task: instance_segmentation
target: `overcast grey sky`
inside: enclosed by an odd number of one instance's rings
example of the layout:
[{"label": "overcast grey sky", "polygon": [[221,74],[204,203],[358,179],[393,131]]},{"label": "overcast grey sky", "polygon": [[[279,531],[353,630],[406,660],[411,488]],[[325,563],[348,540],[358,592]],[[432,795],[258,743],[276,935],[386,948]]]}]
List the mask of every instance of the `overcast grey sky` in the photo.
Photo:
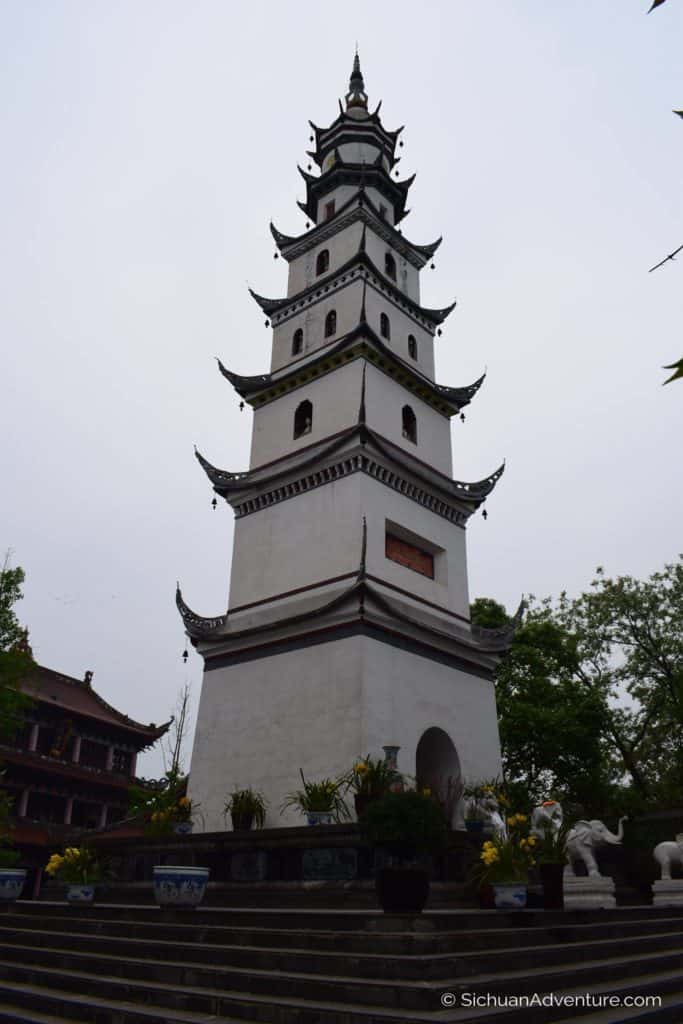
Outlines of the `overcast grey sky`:
[{"label": "overcast grey sky", "polygon": [[[437,380],[448,385],[470,384],[487,366],[489,377],[462,423],[453,423],[456,477],[479,480],[506,458],[508,470],[488,504],[488,523],[476,516],[468,529],[471,594],[492,596],[513,607],[521,594],[579,593],[599,563],[610,573],[650,574],[681,551],[683,382],[664,387],[661,366],[683,356],[683,259],[648,276],[647,268],[683,242],[681,175],[683,124],[670,110],[682,107],[683,2],[671,0],[646,18],[647,0],[377,2],[351,8],[330,4],[167,0],[4,0],[0,5],[1,396],[0,543],[28,573],[20,608],[40,663],[77,676],[93,668],[95,686],[106,699],[140,721],[165,720],[186,677],[198,701],[202,662],[194,653],[183,667],[183,631],[173,603],[176,578],[196,611],[214,615],[226,609],[233,517],[224,503],[213,513],[209,483],[192,456],[194,442],[214,464],[237,471],[247,466],[251,418],[215,367],[214,355],[240,373],[267,372],[271,338],[245,284],[268,296],[285,293],[285,263],[274,259],[268,219],[292,235],[304,230],[297,162],[306,163],[310,118],[321,126],[334,120],[347,83],[357,39],[371,105],[382,99],[386,127],[405,125],[402,176],[417,171],[404,233],[418,243],[444,235],[435,270],[422,273],[424,305],[459,304],[437,343]],[[153,754],[140,762],[142,773],[156,773],[160,758]]]}]

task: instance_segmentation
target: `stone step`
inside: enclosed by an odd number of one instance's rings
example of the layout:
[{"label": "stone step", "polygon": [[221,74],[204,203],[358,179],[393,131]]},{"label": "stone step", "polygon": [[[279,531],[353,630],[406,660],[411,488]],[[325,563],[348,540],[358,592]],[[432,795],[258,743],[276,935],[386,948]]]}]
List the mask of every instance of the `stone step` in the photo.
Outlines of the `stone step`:
[{"label": "stone step", "polygon": [[[99,1000],[67,992],[56,994],[39,986],[16,984],[6,984],[0,981],[0,1021],[4,1024],[61,1024],[65,1021],[86,1021],[95,1024],[216,1024],[217,1019],[214,1014],[187,1014],[166,1008],[147,1007],[132,1003],[109,1000]],[[234,1018],[220,1017],[220,1024],[249,1024],[246,1017]],[[41,1012],[41,1008],[60,1011],[60,1016],[55,1016],[53,1012]],[[259,1024],[255,1019],[251,1024]]]},{"label": "stone step", "polygon": [[[17,982],[0,980],[0,1020],[16,1024],[50,1024],[54,1021],[84,1021],[90,1024],[217,1024],[326,1024],[551,1024],[567,1024],[580,1018],[583,1024],[681,1024],[683,1001],[680,971],[642,976],[617,986],[595,985],[592,993],[621,997],[652,994],[662,996],[662,1007],[635,1011],[622,1010],[593,1013],[578,1006],[568,1019],[563,1007],[508,1008],[488,1011],[457,1007],[425,1013],[397,1010],[388,1012],[380,1009],[280,998],[275,1004],[256,997],[244,997],[232,1002],[232,1016],[225,1016],[230,995],[221,993],[209,1014],[167,1006],[143,1005],[109,996],[105,998]],[[586,989],[565,989],[556,995],[582,995]]]},{"label": "stone step", "polygon": [[[166,960],[206,967],[213,965],[272,970],[383,979],[432,980],[458,976],[463,977],[496,971],[504,957],[507,969],[519,970],[533,967],[566,965],[584,960],[607,959],[616,952],[623,954],[670,951],[673,946],[683,950],[683,920],[672,921],[679,931],[662,932],[549,944],[527,945],[513,932],[504,934],[508,940],[519,939],[513,947],[505,946],[479,951],[458,952],[417,954],[412,952],[399,957],[376,950],[369,952],[350,949],[329,951],[296,947],[297,936],[289,934],[289,948],[284,944],[270,947],[204,941],[184,942],[126,935],[96,934],[80,931],[51,931],[44,925],[40,930],[0,927],[0,948],[9,949],[15,945],[22,949],[41,948],[64,951],[84,951],[134,960],[158,959],[161,950]],[[348,941],[354,933],[346,933],[344,937]]]},{"label": "stone step", "polygon": [[511,926],[429,931],[385,931],[385,927],[398,927],[389,918],[373,918],[362,931],[345,930],[341,932],[317,929],[245,927],[197,923],[191,912],[168,919],[162,914],[133,922],[81,913],[81,908],[67,908],[66,912],[39,915],[20,912],[6,912],[0,915],[0,928],[72,933],[75,925],[80,934],[129,938],[132,933],[151,942],[175,941],[187,944],[205,943],[272,948],[290,947],[319,951],[384,953],[393,955],[454,953],[517,948],[521,946],[584,943],[594,940],[621,939],[640,935],[674,933],[681,929],[681,917],[669,910],[669,916],[646,914],[634,919],[603,918],[601,912],[588,917],[583,923],[558,923],[544,926],[541,921],[527,928],[525,918],[511,915]]},{"label": "stone step", "polygon": [[174,961],[169,958],[139,961],[109,955],[16,945],[3,951],[0,963],[0,976],[31,983],[68,987],[77,977],[79,990],[94,995],[107,995],[102,978],[127,994],[129,989],[145,1002],[158,1003],[181,992],[187,993],[186,1008],[209,1013],[216,992],[282,997],[296,997],[306,1000],[428,1012],[439,1009],[441,992],[447,988],[461,1001],[463,996],[485,994],[525,995],[535,992],[550,992],[579,984],[589,990],[595,984],[618,981],[632,974],[680,970],[683,963],[683,949],[591,959],[576,963],[517,969],[501,971],[418,981],[398,977],[384,978],[326,974],[304,971],[265,970]]},{"label": "stone step", "polygon": [[[174,922],[235,927],[286,928],[333,931],[362,930],[377,924],[383,926],[394,921],[401,923],[395,930],[460,931],[507,927],[563,926],[593,922],[596,918],[596,911],[583,909],[560,911],[527,910],[510,911],[454,910],[433,910],[411,918],[398,915],[385,915],[376,910],[354,909],[337,909],[233,907],[199,907],[193,910],[177,910],[148,906],[98,903],[90,907],[72,907],[61,901],[49,902],[17,901],[14,912],[42,918],[57,915],[72,918],[76,912],[83,919],[94,918],[135,922]],[[671,908],[656,908],[641,905],[601,910],[599,914],[602,922],[656,919],[673,916]]]},{"label": "stone step", "polygon": [[[212,992],[184,987],[164,990],[158,1001],[140,996],[153,996],[160,990],[139,986],[139,993],[134,985],[120,986],[115,978],[102,978],[101,992],[94,992],[89,984],[81,987],[83,979],[75,974],[67,980],[58,972],[51,978],[28,982],[15,978],[4,978],[0,963],[0,1006],[24,1007],[45,1012],[59,1009],[61,1020],[82,1020],[100,1024],[197,1024],[238,1021],[254,1024],[440,1024],[450,1019],[449,1015],[417,1012],[411,1009],[389,1010],[361,1005],[279,996],[275,999],[265,995],[216,990]],[[206,1007],[203,1012],[196,1007],[201,1003]]]},{"label": "stone step", "polygon": [[[642,1024],[681,1024],[683,1020],[683,994],[662,997],[660,1006],[643,1008],[639,1007],[623,1008],[618,1009],[614,1008],[603,1011],[599,1011],[582,1017],[582,1024]],[[576,1020],[576,1016],[565,1018],[555,1024],[571,1024]]]}]

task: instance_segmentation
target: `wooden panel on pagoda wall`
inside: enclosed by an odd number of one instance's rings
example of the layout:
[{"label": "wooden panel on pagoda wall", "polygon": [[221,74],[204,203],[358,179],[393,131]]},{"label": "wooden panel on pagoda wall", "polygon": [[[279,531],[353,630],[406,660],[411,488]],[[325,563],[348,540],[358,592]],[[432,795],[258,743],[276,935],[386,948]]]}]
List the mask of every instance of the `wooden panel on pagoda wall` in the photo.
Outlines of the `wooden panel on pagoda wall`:
[{"label": "wooden panel on pagoda wall", "polygon": [[406,541],[387,533],[386,538],[386,554],[387,558],[430,578],[434,579],[434,558],[432,554],[421,549]]}]

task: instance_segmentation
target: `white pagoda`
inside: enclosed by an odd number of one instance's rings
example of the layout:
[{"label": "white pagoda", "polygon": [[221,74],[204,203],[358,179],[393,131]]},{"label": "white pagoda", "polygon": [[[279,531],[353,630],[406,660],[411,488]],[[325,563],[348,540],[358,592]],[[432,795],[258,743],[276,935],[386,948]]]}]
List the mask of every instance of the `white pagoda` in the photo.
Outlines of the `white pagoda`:
[{"label": "white pagoda", "polygon": [[270,373],[244,377],[218,362],[221,373],[253,411],[250,467],[245,472],[222,471],[195,453],[215,490],[235,511],[235,529],[228,612],[209,619],[193,613],[178,590],[177,602],[187,632],[205,664],[188,794],[201,803],[206,830],[222,830],[225,795],[235,786],[259,789],[269,801],[268,826],[302,823],[295,813],[278,814],[284,795],[300,786],[300,768],[310,780],[337,775],[362,755],[382,756],[383,747],[400,747],[399,769],[440,790],[452,779],[493,777],[501,770],[493,675],[494,667],[512,632],[477,629],[470,624],[465,532],[468,520],[497,485],[503,466],[475,484],[453,480],[450,421],[475,397],[484,377],[465,387],[449,387],[434,382],[434,338],[456,303],[439,310],[421,306],[419,274],[440,244],[414,245],[400,231],[411,181],[395,179],[400,132],[384,129],[377,109],[370,113],[357,54],[344,106],[329,128],[313,127],[311,158],[320,173],[304,173],[306,232],[293,238],[270,226],[279,252],[290,268],[285,298],[254,297],[273,329]]}]

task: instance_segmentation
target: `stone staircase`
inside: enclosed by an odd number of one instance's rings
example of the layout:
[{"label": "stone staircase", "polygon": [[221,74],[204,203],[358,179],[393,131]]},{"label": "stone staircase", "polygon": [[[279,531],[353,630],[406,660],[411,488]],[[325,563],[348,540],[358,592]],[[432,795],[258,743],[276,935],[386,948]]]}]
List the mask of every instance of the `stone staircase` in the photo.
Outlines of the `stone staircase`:
[{"label": "stone staircase", "polygon": [[[683,1023],[683,914],[674,910],[632,907],[606,911],[541,912],[433,911],[411,920],[364,910],[205,908],[183,911],[134,906],[70,907],[62,903],[19,903],[0,914],[0,1021],[31,1024],[84,1020],[93,1024],[202,1024],[211,1021],[275,1024],[419,1024],[423,1022],[505,1024],[582,1021],[598,1024],[639,1021],[657,1024]],[[486,1007],[486,997],[534,995],[659,996],[661,1007],[599,1010],[582,1006]]]}]

